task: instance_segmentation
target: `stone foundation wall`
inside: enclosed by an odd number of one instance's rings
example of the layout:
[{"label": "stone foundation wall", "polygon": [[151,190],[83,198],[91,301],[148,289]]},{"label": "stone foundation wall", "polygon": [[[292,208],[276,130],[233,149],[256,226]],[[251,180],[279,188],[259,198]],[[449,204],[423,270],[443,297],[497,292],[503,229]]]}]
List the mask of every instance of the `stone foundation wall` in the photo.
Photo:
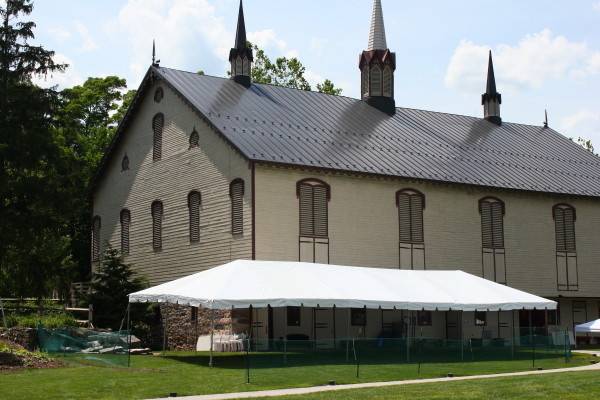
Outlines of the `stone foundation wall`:
[{"label": "stone foundation wall", "polygon": [[29,351],[33,351],[37,349],[38,345],[37,330],[32,328],[23,328],[17,327],[15,328],[10,328],[8,329],[0,328],[0,338],[20,345]]},{"label": "stone foundation wall", "polygon": [[[211,328],[211,310],[202,309],[179,305],[160,304],[161,324],[160,329],[163,331],[161,337],[163,341],[161,348],[166,346],[166,350],[181,350],[188,351],[196,349],[196,343],[199,336],[210,334]],[[227,310],[223,311],[218,310],[214,310],[214,325],[215,333],[225,332],[230,333],[232,326],[231,311]],[[165,329],[166,325],[166,339],[164,335]]]}]

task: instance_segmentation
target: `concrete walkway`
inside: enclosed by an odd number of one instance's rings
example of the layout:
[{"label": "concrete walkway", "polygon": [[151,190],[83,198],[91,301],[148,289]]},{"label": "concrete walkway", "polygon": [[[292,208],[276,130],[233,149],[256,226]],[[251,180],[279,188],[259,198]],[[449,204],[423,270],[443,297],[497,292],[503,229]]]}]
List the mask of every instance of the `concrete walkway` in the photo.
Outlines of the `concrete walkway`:
[{"label": "concrete walkway", "polygon": [[[565,372],[590,371],[600,371],[600,363],[577,367],[546,370],[537,370],[520,372],[483,375],[468,376],[449,378],[439,378],[381,382],[377,382],[353,384],[330,386],[324,386],[258,391],[233,393],[204,395],[180,397],[177,399],[194,400],[226,400],[284,396],[293,395],[301,395],[315,393],[354,389],[373,388],[382,387],[434,383],[450,382],[483,379],[532,375],[549,374]],[[600,358],[600,352],[596,351],[582,351],[576,351],[577,352],[587,354],[593,354]],[[167,398],[153,400],[170,400]]]}]

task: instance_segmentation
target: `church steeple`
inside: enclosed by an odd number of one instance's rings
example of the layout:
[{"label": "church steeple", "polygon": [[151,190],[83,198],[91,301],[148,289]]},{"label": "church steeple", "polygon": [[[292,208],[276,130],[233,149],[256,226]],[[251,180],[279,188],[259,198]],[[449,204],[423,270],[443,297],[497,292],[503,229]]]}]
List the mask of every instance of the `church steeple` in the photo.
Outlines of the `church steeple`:
[{"label": "church steeple", "polygon": [[365,101],[370,105],[378,109],[391,115],[395,114],[394,85],[394,72],[396,68],[396,61],[395,54],[390,51],[387,46],[381,0],[374,0],[368,46],[367,50],[363,51],[360,57],[359,63],[359,67],[361,71],[361,99]]},{"label": "church steeple", "polygon": [[231,65],[231,79],[247,87],[251,86],[251,66],[253,59],[253,54],[252,49],[247,46],[246,32],[242,0],[240,1],[235,43],[235,47],[230,50],[229,60]]},{"label": "church steeple", "polygon": [[482,96],[482,104],[484,108],[484,118],[489,121],[499,125],[501,125],[502,121],[500,111],[500,106],[502,102],[501,94],[497,92],[491,49],[489,54],[486,91]]}]

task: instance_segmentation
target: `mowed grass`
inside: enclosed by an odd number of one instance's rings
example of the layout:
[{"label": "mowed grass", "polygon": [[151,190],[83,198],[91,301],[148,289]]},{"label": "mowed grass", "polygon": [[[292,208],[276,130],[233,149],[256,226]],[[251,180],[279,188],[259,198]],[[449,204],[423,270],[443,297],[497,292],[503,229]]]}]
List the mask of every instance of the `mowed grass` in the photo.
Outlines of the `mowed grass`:
[{"label": "mowed grass", "polygon": [[507,399],[548,400],[552,399],[561,400],[584,400],[600,398],[600,372],[581,372],[563,373],[529,376],[486,379],[479,380],[420,384],[367,389],[345,390],[298,396],[277,397],[278,400],[352,400],[356,399],[385,400],[389,399],[400,400],[440,400],[444,399],[471,400],[492,400]]},{"label": "mowed grass", "polygon": [[[360,376],[356,378],[356,365],[346,364],[344,360],[323,358],[326,356],[317,354],[309,358],[295,359],[292,353],[289,357],[287,367],[283,365],[281,354],[259,354],[251,357],[250,384],[246,383],[245,357],[237,355],[219,354],[215,359],[215,367],[208,368],[208,355],[200,353],[166,353],[161,356],[133,356],[130,368],[85,365],[66,358],[67,366],[63,368],[0,373],[0,398],[15,399],[136,399],[166,397],[172,392],[180,396],[322,385],[333,379],[339,384],[378,381],[384,381],[445,376],[450,372],[458,376],[532,370],[532,360],[458,362],[436,363],[419,364],[365,363],[360,365]],[[562,357],[550,356],[538,360],[536,365],[546,369],[589,364],[593,358],[583,355],[574,355],[568,365]]]}]

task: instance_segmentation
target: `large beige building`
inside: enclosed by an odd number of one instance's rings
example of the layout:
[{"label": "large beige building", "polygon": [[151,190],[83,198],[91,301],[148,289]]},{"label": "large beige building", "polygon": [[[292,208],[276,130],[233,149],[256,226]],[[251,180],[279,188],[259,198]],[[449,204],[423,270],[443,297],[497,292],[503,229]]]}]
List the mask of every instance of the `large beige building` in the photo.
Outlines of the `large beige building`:
[{"label": "large beige building", "polygon": [[[500,113],[501,97],[496,88],[491,54],[485,94],[481,97],[485,117],[479,118],[395,107],[394,98],[395,55],[387,47],[380,1],[375,1],[369,48],[360,57],[362,96],[360,100],[251,82],[252,50],[247,47],[241,6],[235,47],[231,51],[231,80],[164,68],[153,62],[104,160],[94,185],[93,264],[98,262],[107,243],[121,249],[126,261],[155,285],[238,259],[284,260],[405,269],[457,269],[558,301],[559,311],[467,313],[461,322],[454,312],[418,313],[414,318],[427,335],[507,337],[518,327],[530,323],[547,332],[600,317],[600,159],[548,127],[503,122]],[[406,312],[353,310],[349,333],[344,314],[330,309],[257,310],[252,319],[256,336],[280,338],[285,333],[309,337],[402,335]]]}]

